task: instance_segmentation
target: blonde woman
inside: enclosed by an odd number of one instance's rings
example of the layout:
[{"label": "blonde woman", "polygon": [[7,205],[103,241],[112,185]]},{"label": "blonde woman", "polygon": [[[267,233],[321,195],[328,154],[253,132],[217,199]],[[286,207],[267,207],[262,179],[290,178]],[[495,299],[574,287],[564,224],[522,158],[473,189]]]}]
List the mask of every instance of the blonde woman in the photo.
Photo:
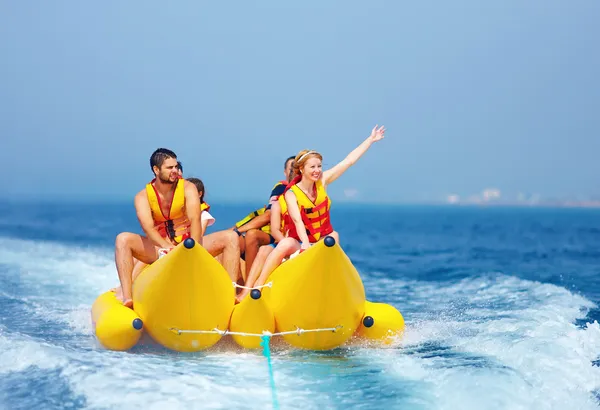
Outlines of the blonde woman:
[{"label": "blonde woman", "polygon": [[[288,237],[281,239],[275,248],[269,255],[256,281],[249,275],[246,287],[263,286],[269,276],[282,261],[296,253],[307,249],[313,244],[328,236],[332,236],[339,242],[339,235],[333,228],[331,224],[329,214],[331,203],[326,190],[327,186],[338,178],[351,166],[355,164],[370,147],[374,143],[384,138],[385,128],[375,126],[367,139],[350,153],[345,159],[330,169],[322,171],[322,155],[315,151],[307,150],[301,151],[295,158],[293,169],[295,176],[286,189],[284,196],[287,212],[284,231]],[[242,300],[249,294],[249,289],[244,289],[239,295],[238,300]]]}]

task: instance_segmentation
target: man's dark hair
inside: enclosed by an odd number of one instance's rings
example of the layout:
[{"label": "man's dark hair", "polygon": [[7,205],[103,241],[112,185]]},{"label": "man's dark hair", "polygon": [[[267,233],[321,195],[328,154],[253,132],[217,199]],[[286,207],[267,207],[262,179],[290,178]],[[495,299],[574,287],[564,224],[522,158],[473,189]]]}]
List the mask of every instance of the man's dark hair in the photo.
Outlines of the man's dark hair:
[{"label": "man's dark hair", "polygon": [[172,151],[168,149],[164,148],[158,148],[153,153],[150,158],[150,164],[152,171],[155,165],[160,169],[162,165],[166,159],[171,158],[177,159],[176,154]]},{"label": "man's dark hair", "polygon": [[288,157],[284,163],[284,171],[287,165],[290,160],[295,160],[295,156],[292,156]]}]

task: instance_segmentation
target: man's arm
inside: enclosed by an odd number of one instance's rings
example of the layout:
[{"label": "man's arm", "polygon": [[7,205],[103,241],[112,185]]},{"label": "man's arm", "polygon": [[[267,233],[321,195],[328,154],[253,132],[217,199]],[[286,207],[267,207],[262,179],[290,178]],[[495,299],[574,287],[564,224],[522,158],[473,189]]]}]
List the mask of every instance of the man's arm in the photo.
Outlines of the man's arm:
[{"label": "man's arm", "polygon": [[190,235],[198,244],[202,245],[203,236],[202,232],[200,203],[198,190],[194,184],[185,180],[184,189],[186,212],[187,217],[190,223]]},{"label": "man's arm", "polygon": [[145,190],[138,193],[135,197],[134,201],[137,217],[143,230],[148,238],[157,246],[163,248],[172,248],[173,244],[161,236],[156,228],[155,228],[151,210],[147,197],[146,191]]},{"label": "man's arm", "polygon": [[259,229],[265,226],[270,223],[270,219],[271,211],[267,209],[264,213],[254,218],[247,223],[236,229],[240,233],[246,232],[252,229]]},{"label": "man's arm", "polygon": [[273,189],[270,195],[269,202],[264,213],[254,218],[246,224],[242,226],[237,229],[239,233],[243,233],[252,229],[259,229],[271,223],[271,206],[276,203],[280,195],[282,195],[286,187],[285,185],[281,184],[277,184]]},{"label": "man's arm", "polygon": [[271,228],[271,234],[277,243],[284,239],[284,236],[280,229],[281,223],[281,208],[279,202],[275,202],[272,206],[271,211],[271,216],[270,220]]},{"label": "man's arm", "polygon": [[272,189],[269,200],[269,204],[267,205],[267,209],[269,209],[273,204],[277,202],[279,197],[284,194],[286,187],[286,185],[279,183]]}]

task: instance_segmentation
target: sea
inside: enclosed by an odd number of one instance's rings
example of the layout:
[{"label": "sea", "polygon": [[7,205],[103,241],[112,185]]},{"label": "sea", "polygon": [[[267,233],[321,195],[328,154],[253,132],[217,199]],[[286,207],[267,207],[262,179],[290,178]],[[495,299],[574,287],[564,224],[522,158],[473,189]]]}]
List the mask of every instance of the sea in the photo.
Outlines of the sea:
[{"label": "sea", "polygon": [[[120,231],[141,232],[131,202],[113,203],[10,202],[0,201],[0,409],[492,409],[597,409],[600,401],[600,309],[600,209],[572,208],[333,204],[332,223],[341,236],[340,244],[355,265],[363,281],[368,300],[393,304],[403,315],[407,325],[404,337],[388,347],[349,345],[325,352],[285,349],[273,350],[269,363],[262,350],[252,351],[218,348],[192,353],[178,353],[152,347],[138,346],[127,352],[107,351],[98,344],[91,325],[90,307],[99,294],[118,284],[114,263],[114,239]],[[210,204],[217,221],[208,231],[225,229],[252,210],[253,204]]]}]

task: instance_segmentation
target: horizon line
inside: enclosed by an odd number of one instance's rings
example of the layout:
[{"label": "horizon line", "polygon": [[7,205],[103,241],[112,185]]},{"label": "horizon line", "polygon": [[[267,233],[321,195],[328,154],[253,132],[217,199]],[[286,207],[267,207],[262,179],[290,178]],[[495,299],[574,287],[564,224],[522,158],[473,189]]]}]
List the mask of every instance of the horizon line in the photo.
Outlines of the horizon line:
[{"label": "horizon line", "polygon": [[[587,200],[583,201],[566,200],[560,201],[555,200],[532,203],[512,201],[468,202],[452,203],[442,200],[425,200],[367,201],[356,199],[351,200],[345,199],[333,199],[334,206],[340,205],[344,206],[432,206],[452,208],[575,208],[596,209],[600,208],[600,201]],[[98,197],[94,196],[78,197],[74,196],[54,197],[26,197],[20,196],[16,198],[0,198],[0,204],[30,204],[34,203],[45,204],[62,204],[66,203],[81,204],[114,204],[112,205],[131,203],[133,206],[133,198],[117,197]],[[224,198],[215,198],[206,202],[228,206],[235,205],[254,207],[259,207],[267,204],[260,200]]]}]

